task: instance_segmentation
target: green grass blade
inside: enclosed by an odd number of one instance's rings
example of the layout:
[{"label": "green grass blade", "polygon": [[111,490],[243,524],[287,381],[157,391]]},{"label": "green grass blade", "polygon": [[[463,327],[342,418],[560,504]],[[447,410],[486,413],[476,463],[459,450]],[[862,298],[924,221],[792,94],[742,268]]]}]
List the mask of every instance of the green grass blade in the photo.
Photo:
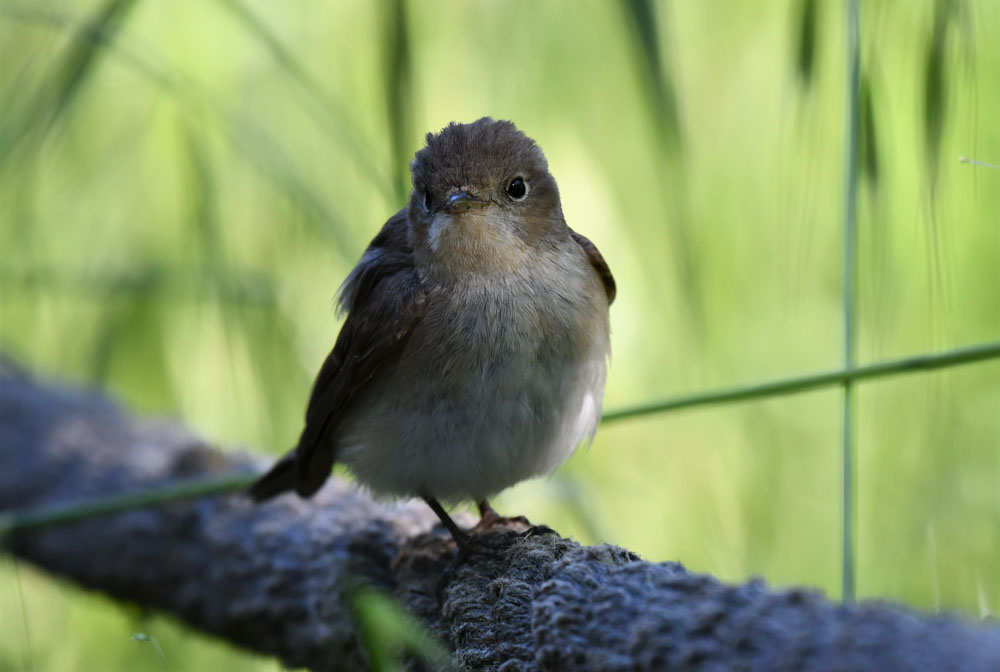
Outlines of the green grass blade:
[{"label": "green grass blade", "polygon": [[[685,397],[612,412],[603,416],[603,422],[610,422],[652,414],[702,406],[773,397],[841,385],[847,380],[857,381],[883,378],[906,373],[924,372],[1000,358],[1000,341],[950,351],[876,363],[846,371],[836,371]],[[0,538],[13,531],[73,522],[87,518],[185,499],[222,494],[245,488],[260,475],[241,473],[230,476],[190,480],[141,491],[36,509],[0,513]]]},{"label": "green grass blade", "polygon": [[55,120],[69,105],[95,70],[103,53],[103,44],[112,40],[120,30],[128,14],[136,4],[136,0],[110,0],[80,29],[80,34],[86,38],[75,40],[61,66],[59,74],[56,78],[55,96],[50,113],[50,122]]},{"label": "green grass blade", "polygon": [[309,103],[306,108],[320,125],[334,136],[339,148],[345,148],[350,153],[352,162],[371,182],[395,208],[398,204],[398,196],[383,172],[372,159],[375,154],[374,150],[360,142],[363,135],[357,125],[353,123],[346,107],[338,101],[310,74],[308,70],[294,54],[256,14],[240,0],[220,0],[221,4],[243,25],[246,30],[263,44],[275,60],[298,86]]},{"label": "green grass blade", "polygon": [[[857,239],[857,202],[860,101],[860,77],[859,0],[848,0],[845,31],[847,40],[845,50],[847,58],[846,68],[845,153],[843,211],[842,227],[843,231],[843,358],[845,371],[853,369],[855,364],[856,333]],[[855,595],[854,546],[853,522],[854,516],[854,400],[853,379],[848,378],[843,381],[844,392],[842,422],[842,600],[853,601]]]},{"label": "green grass blade", "polygon": [[411,54],[406,4],[405,0],[392,0],[382,4],[384,15],[383,40],[384,84],[391,153],[390,160],[396,199],[401,203],[405,201],[409,190],[409,163],[413,152],[408,143],[413,133],[413,116]]},{"label": "green grass blade", "polygon": [[796,40],[794,58],[796,73],[798,80],[804,89],[810,90],[815,80],[818,49],[818,0],[805,0],[798,5],[799,12],[796,22]]},{"label": "green grass blade", "polygon": [[35,668],[34,662],[32,641],[27,612],[27,605],[24,594],[19,561],[16,556],[10,555],[11,563],[13,568],[16,585],[19,611],[24,640],[23,651],[23,663],[25,672],[32,672]]},{"label": "green grass blade", "polygon": [[942,352],[884,361],[845,370],[837,370],[736,387],[662,400],[611,411],[602,416],[602,422],[606,423],[635,418],[653,414],[706,406],[763,399],[816,390],[844,384],[847,380],[855,382],[880,379],[899,375],[930,371],[1000,358],[1000,341]]},{"label": "green grass blade", "polygon": [[433,669],[444,670],[454,669],[448,651],[444,645],[437,640],[427,627],[395,600],[381,592],[369,587],[359,587],[352,594],[352,604],[357,618],[361,638],[368,655],[368,663],[373,671],[383,672],[409,669],[403,665],[403,653],[413,653]]},{"label": "green grass blade", "polygon": [[359,248],[356,240],[337,213],[329,207],[325,198],[303,177],[299,165],[290,158],[264,129],[246,119],[230,113],[225,124],[226,136],[231,145],[263,176],[280,192],[284,194],[299,208],[307,225],[333,246],[345,261],[353,262],[358,256]]},{"label": "green grass blade", "polygon": [[670,247],[676,261],[676,273],[682,289],[693,331],[700,335],[704,331],[703,294],[702,281],[697,269],[695,243],[691,221],[686,173],[683,164],[683,135],[680,110],[671,69],[660,36],[660,30],[666,21],[658,17],[654,0],[628,0],[620,4],[625,16],[625,22],[630,32],[633,56],[643,87],[641,93],[645,95],[646,106],[659,147],[662,160],[661,164],[662,194],[669,212],[667,219],[670,238]]},{"label": "green grass blade", "polygon": [[[129,13],[136,4],[136,0],[109,0],[76,30],[66,53],[54,67],[53,73],[42,78],[40,86],[31,102],[23,111],[19,119],[13,121],[0,136],[0,164],[10,158],[19,145],[29,140],[37,143],[48,133],[60,117],[64,116],[92,76],[105,52],[105,46],[112,41],[122,28]],[[51,16],[46,14],[23,15],[19,18],[52,21]],[[17,11],[5,6],[5,11]]]},{"label": "green grass blade", "polygon": [[218,192],[214,169],[206,147],[206,140],[189,125],[185,124],[182,128],[183,151],[187,158],[187,176],[186,192],[189,211],[184,219],[195,227],[194,235],[199,244],[202,263],[212,276],[209,281],[216,285],[216,279],[226,273],[229,265],[226,256],[226,249],[217,206]]},{"label": "green grass blade", "polygon": [[97,516],[107,515],[170,502],[229,493],[248,487],[261,474],[244,472],[227,476],[186,480],[162,486],[116,495],[88,499],[73,503],[65,503],[28,510],[0,512],[0,539],[16,531],[70,523]]},{"label": "green grass blade", "polygon": [[872,98],[871,79],[867,72],[861,74],[860,85],[860,112],[861,116],[859,132],[860,172],[862,177],[872,190],[877,190],[880,176],[880,166],[874,104]]},{"label": "green grass blade", "polygon": [[635,38],[634,44],[637,48],[637,62],[641,65],[655,111],[656,125],[666,149],[672,152],[681,152],[681,138],[680,117],[676,94],[670,72],[664,65],[665,54],[661,46],[655,3],[651,0],[628,0],[622,5]]},{"label": "green grass blade", "polygon": [[923,113],[924,137],[927,155],[926,160],[928,176],[932,186],[932,196],[936,182],[937,169],[945,120],[947,87],[946,74],[946,46],[951,0],[936,0],[934,8],[934,16],[930,39],[924,56],[923,103]]}]

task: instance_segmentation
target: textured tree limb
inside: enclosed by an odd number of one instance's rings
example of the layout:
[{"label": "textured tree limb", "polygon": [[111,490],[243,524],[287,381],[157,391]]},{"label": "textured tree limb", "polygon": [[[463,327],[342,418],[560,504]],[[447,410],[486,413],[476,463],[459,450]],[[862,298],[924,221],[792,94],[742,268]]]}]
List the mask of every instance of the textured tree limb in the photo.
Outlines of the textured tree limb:
[{"label": "textured tree limb", "polygon": [[[773,591],[758,581],[732,587],[673,563],[653,564],[613,546],[584,547],[553,535],[519,538],[491,553],[475,553],[448,574],[440,607],[436,591],[455,550],[423,503],[381,503],[335,478],[311,502],[287,496],[260,506],[238,495],[209,497],[13,534],[3,542],[8,549],[44,569],[123,600],[174,614],[193,627],[225,638],[245,648],[277,656],[288,665],[324,669],[360,669],[366,667],[346,593],[360,582],[387,590],[427,623],[453,651],[456,662],[470,669],[611,670],[1000,670],[1000,630],[951,617],[922,615],[891,605],[839,606],[808,590]],[[41,386],[0,366],[0,510],[21,509],[158,486],[177,479],[261,468],[260,460],[218,451],[172,422],[134,419],[97,395]]]}]

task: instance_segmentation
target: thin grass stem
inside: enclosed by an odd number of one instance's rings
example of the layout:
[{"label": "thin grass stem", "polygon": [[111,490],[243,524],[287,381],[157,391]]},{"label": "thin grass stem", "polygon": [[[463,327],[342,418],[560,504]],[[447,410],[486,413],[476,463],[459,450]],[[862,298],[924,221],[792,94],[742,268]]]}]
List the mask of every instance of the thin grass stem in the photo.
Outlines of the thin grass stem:
[{"label": "thin grass stem", "polygon": [[[847,371],[836,371],[690,396],[612,412],[605,415],[602,422],[611,422],[644,415],[701,406],[779,396],[842,384],[847,380],[856,381],[931,370],[1000,358],[1000,341],[936,354],[927,354],[903,359],[877,363]],[[193,479],[142,491],[23,511],[0,513],[0,539],[14,531],[79,521],[88,518],[186,499],[223,494],[245,488],[260,475],[251,473],[242,473],[216,478]]]},{"label": "thin grass stem", "polygon": [[169,502],[227,493],[245,488],[257,478],[259,474],[243,472],[220,477],[191,479],[139,491],[66,503],[33,509],[0,513],[0,539],[15,531],[69,523],[92,517],[117,513]]},{"label": "thin grass stem", "polygon": [[[846,40],[847,72],[846,113],[843,228],[843,297],[844,369],[850,372],[855,366],[857,267],[857,199],[859,120],[860,108],[859,85],[860,56],[859,37],[859,0],[848,0],[846,15]],[[855,443],[854,436],[854,378],[845,378],[843,385],[844,392],[842,416],[842,599],[846,602],[853,601],[855,593],[855,556],[853,526],[854,508],[853,476]]]},{"label": "thin grass stem", "polygon": [[603,424],[652,414],[696,407],[782,396],[843,384],[847,381],[859,381],[932,370],[1000,358],[1000,341],[937,353],[923,354],[911,357],[874,363],[849,369],[824,372],[673,398],[607,412],[602,419]]}]

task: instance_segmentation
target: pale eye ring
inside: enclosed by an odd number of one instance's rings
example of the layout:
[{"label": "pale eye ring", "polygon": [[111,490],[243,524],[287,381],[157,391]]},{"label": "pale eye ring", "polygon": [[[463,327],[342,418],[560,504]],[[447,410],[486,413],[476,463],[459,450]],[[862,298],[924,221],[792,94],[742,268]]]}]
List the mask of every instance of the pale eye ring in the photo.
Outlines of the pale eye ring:
[{"label": "pale eye ring", "polygon": [[527,181],[522,176],[516,176],[508,185],[506,191],[510,198],[515,201],[522,201],[527,197],[529,189]]}]

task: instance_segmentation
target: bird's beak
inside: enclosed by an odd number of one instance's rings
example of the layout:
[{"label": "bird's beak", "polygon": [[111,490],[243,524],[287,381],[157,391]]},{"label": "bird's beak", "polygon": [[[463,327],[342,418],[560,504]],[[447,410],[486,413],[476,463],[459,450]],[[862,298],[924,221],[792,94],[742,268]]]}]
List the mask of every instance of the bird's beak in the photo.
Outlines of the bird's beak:
[{"label": "bird's beak", "polygon": [[462,213],[474,208],[478,209],[484,207],[489,201],[478,199],[463,190],[450,195],[444,208],[448,213],[455,214]]}]

